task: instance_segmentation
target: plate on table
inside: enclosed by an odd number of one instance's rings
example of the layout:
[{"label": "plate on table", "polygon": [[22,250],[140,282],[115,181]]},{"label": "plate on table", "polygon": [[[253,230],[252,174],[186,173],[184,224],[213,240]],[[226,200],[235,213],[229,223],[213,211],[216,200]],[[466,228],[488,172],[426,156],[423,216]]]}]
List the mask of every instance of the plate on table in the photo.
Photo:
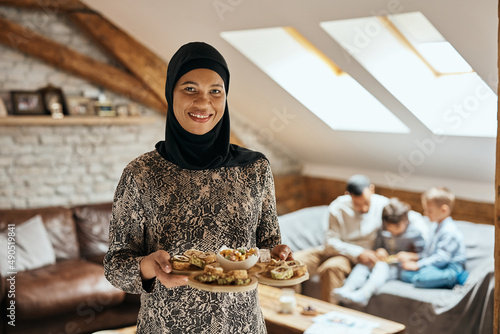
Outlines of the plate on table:
[{"label": "plate on table", "polygon": [[293,277],[289,279],[275,279],[271,278],[270,274],[266,272],[256,273],[256,276],[259,283],[272,286],[289,286],[299,284],[309,279],[309,274],[307,271],[304,275],[297,277]]},{"label": "plate on table", "polygon": [[209,283],[203,283],[196,280],[195,276],[199,275],[199,273],[195,274],[189,275],[188,281],[188,285],[194,288],[201,290],[212,292],[241,292],[250,291],[256,289],[258,285],[258,279],[254,276],[249,275],[250,281],[247,285],[220,285],[215,282]]}]

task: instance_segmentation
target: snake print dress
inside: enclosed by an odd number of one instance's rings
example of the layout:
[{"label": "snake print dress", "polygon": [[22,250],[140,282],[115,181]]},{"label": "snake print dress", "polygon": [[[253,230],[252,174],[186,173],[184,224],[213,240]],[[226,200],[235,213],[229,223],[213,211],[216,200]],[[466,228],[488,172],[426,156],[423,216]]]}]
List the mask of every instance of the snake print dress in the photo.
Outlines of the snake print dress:
[{"label": "snake print dress", "polygon": [[183,169],[163,159],[155,150],[133,160],[124,170],[115,193],[110,229],[110,246],[104,261],[106,278],[115,286],[129,293],[141,294],[141,305],[138,321],[138,333],[183,333],[252,334],[267,333],[256,290],[248,292],[222,293],[207,292],[186,286],[167,288],[158,282],[154,282],[150,291],[145,291],[140,276],[140,262],[144,256],[161,249],[172,255],[181,254],[190,248],[216,252],[224,245],[231,248],[246,247],[272,248],[281,242],[277,219],[273,177],[267,159],[260,159],[245,166],[223,167],[212,170],[191,170]]}]

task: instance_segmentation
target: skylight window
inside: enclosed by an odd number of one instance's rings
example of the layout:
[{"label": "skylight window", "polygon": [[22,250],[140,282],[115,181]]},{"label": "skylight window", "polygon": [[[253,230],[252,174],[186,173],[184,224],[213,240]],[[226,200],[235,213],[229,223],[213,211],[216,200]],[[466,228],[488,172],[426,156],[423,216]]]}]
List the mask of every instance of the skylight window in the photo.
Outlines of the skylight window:
[{"label": "skylight window", "polygon": [[370,17],[336,21],[322,22],[320,26],[368,71],[394,96],[434,133],[441,135],[496,137],[496,124],[497,96],[452,46],[420,12],[415,12],[381,17]]},{"label": "skylight window", "polygon": [[383,19],[388,20],[386,24],[391,28],[391,25],[404,36],[404,37],[429,64],[434,68],[438,75],[471,72],[473,71],[469,64],[463,58],[453,47],[425,17],[421,12],[393,15]]},{"label": "skylight window", "polygon": [[221,36],[250,60],[289,93],[334,130],[403,133],[409,133],[409,128],[402,122],[355,80],[344,72],[293,28],[276,27],[272,28],[239,31],[223,32]]}]

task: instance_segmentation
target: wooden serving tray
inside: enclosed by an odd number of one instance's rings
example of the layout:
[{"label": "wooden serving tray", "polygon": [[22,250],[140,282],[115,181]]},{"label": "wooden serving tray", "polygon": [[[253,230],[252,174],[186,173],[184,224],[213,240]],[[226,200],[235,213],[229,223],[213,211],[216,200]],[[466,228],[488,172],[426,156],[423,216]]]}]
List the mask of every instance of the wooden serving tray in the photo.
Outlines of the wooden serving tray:
[{"label": "wooden serving tray", "polygon": [[264,273],[257,273],[256,276],[258,280],[258,282],[266,285],[275,286],[289,286],[299,284],[309,279],[309,274],[307,271],[304,275],[297,277],[293,277],[289,279],[280,280],[278,279],[274,279],[267,275],[266,276],[266,272],[262,272]]}]

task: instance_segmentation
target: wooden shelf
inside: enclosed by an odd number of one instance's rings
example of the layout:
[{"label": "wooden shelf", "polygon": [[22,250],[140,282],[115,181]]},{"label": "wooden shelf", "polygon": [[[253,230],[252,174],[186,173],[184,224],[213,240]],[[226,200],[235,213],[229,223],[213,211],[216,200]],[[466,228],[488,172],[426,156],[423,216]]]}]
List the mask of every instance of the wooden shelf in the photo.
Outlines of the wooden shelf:
[{"label": "wooden shelf", "polygon": [[154,123],[156,118],[151,116],[121,117],[110,117],[88,116],[66,116],[61,119],[54,119],[49,116],[10,116],[6,117],[0,117],[0,126],[27,126],[32,125],[43,126],[66,125],[87,125],[91,126],[104,125],[130,125],[149,124]]}]

